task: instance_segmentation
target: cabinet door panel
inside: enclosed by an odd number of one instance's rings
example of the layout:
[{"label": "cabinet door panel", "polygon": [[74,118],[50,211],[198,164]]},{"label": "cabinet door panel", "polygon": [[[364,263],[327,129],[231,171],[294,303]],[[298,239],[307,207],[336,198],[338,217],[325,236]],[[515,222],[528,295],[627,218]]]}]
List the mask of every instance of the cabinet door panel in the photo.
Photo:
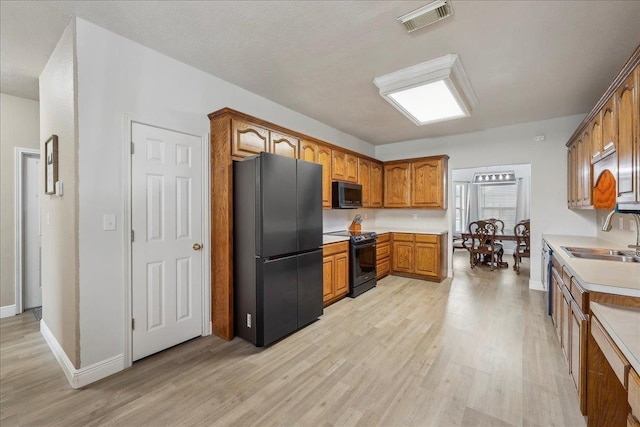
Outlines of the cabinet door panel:
[{"label": "cabinet door panel", "polygon": [[269,151],[268,141],[269,135],[269,131],[266,129],[250,123],[239,120],[232,120],[232,156],[242,157],[246,157]]},{"label": "cabinet door panel", "polygon": [[617,183],[618,191],[618,202],[635,202],[636,197],[634,185],[634,171],[636,176],[638,172],[638,165],[634,165],[635,161],[634,151],[640,149],[638,146],[637,123],[639,119],[637,116],[638,112],[637,84],[634,73],[621,85],[616,94],[618,125],[618,142],[617,146],[618,166],[618,179]]},{"label": "cabinet door panel", "polygon": [[412,165],[412,206],[417,207],[441,207],[443,203],[443,190],[442,186],[443,180],[442,173],[441,162],[437,160],[414,162]]},{"label": "cabinet door panel", "polygon": [[370,207],[383,207],[383,176],[382,165],[373,162],[371,163],[370,178],[370,185],[371,189],[370,194]]},{"label": "cabinet door panel", "polygon": [[393,270],[396,271],[409,273],[413,273],[413,260],[414,244],[407,242],[393,242]]},{"label": "cabinet door panel", "polygon": [[318,144],[308,141],[303,140],[300,144],[300,159],[311,162],[318,163]]},{"label": "cabinet door panel", "polygon": [[389,274],[390,270],[390,263],[389,258],[385,258],[383,259],[378,261],[377,264],[377,279],[379,279]]},{"label": "cabinet door panel", "polygon": [[358,181],[358,158],[352,155],[346,154],[346,181],[357,183]]},{"label": "cabinet door panel", "polygon": [[331,157],[332,155],[331,170],[331,176],[332,180],[347,181],[347,172],[346,153],[336,150],[332,150]]},{"label": "cabinet door panel", "polygon": [[599,113],[594,118],[590,124],[589,127],[591,135],[591,150],[590,155],[592,160],[597,160],[600,158],[602,151],[602,137],[601,118],[601,114]]},{"label": "cabinet door panel", "polygon": [[617,121],[615,105],[615,96],[614,94],[604,106],[602,110],[602,134],[603,154],[607,154],[617,147]]},{"label": "cabinet door panel", "polygon": [[347,293],[349,289],[349,271],[348,266],[349,260],[347,252],[335,255],[335,261],[334,292],[336,297],[343,295]]},{"label": "cabinet door panel", "polygon": [[299,143],[298,139],[287,135],[271,132],[271,143],[270,150],[272,153],[296,159],[298,158]]},{"label": "cabinet door panel", "polygon": [[415,273],[418,274],[430,277],[439,277],[439,248],[437,244],[429,243],[415,243]]},{"label": "cabinet door panel", "polygon": [[358,173],[358,182],[362,187],[362,201],[363,207],[371,207],[371,165],[370,161],[363,159],[358,159],[359,164],[358,165],[359,172]]},{"label": "cabinet door panel", "polygon": [[323,259],[323,301],[326,302],[332,299],[335,295],[333,291],[334,287],[335,263],[334,264],[335,258],[334,256],[324,256]]},{"label": "cabinet door panel", "polygon": [[322,202],[323,208],[331,208],[331,179],[332,149],[322,146],[318,146],[318,163],[322,165]]},{"label": "cabinet door panel", "polygon": [[384,207],[410,207],[410,175],[410,163],[398,163],[400,164],[384,165],[384,179],[385,183],[384,188]]}]

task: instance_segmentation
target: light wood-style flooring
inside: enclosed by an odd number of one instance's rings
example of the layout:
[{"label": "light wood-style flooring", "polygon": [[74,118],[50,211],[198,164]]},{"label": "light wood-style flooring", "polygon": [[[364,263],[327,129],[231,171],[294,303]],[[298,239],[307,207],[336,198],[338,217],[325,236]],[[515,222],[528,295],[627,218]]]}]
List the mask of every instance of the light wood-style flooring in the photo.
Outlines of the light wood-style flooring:
[{"label": "light wood-style flooring", "polygon": [[39,332],[39,326],[30,312],[0,321],[0,424],[4,427],[19,425],[91,425],[154,426],[186,425],[245,426],[459,426],[584,426],[576,395],[552,325],[546,313],[545,293],[528,290],[528,259],[518,277],[511,268],[492,272],[487,268],[469,270],[467,252],[457,251],[454,257],[455,278],[436,283],[390,276],[379,282],[378,287],[355,299],[345,299],[327,308],[319,321],[266,349],[259,349],[238,338],[228,342],[213,336],[195,339],[135,363],[130,369],[79,390],[72,390]]}]

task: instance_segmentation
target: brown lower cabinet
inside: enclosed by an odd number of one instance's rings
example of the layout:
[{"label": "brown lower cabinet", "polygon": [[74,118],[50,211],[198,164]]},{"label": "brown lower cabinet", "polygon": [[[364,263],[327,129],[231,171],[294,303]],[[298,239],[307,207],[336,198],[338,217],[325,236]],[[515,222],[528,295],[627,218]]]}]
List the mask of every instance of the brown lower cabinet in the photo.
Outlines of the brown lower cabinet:
[{"label": "brown lower cabinet", "polygon": [[552,320],[555,326],[560,342],[561,348],[576,388],[581,411],[585,416],[587,412],[586,387],[586,374],[587,316],[584,311],[588,312],[588,294],[555,256],[553,260],[552,277]]},{"label": "brown lower cabinet", "polygon": [[378,280],[388,275],[389,275],[391,269],[390,266],[391,250],[390,245],[391,245],[389,233],[379,234],[377,240],[376,256],[377,276]]},{"label": "brown lower cabinet", "polygon": [[[612,340],[590,310],[590,303],[595,302],[640,308],[640,302],[637,298],[591,291],[587,291],[562,261],[554,255],[552,259],[552,277],[550,286],[552,293],[552,318],[569,371],[575,385],[582,414],[586,416],[588,426],[616,426],[635,425],[630,421],[636,422],[640,413],[640,379],[637,385],[637,398],[632,390],[631,380],[633,376],[628,375],[628,404],[624,370],[628,363],[624,361]],[[637,411],[627,415],[627,408],[635,398],[637,403]]]},{"label": "brown lower cabinet", "polygon": [[323,301],[325,307],[343,298],[349,292],[349,242],[345,241],[326,245],[323,246]]},{"label": "brown lower cabinet", "polygon": [[391,273],[393,274],[435,281],[442,281],[447,275],[447,257],[448,253],[447,246],[447,234],[434,235],[430,234],[396,233],[392,233],[391,244],[392,251],[391,260]]}]

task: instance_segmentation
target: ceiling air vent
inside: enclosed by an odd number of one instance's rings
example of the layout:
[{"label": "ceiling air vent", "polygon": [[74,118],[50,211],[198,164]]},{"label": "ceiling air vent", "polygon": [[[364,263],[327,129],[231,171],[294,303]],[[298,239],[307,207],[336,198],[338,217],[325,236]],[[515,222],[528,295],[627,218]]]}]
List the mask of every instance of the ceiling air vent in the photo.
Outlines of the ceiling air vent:
[{"label": "ceiling air vent", "polygon": [[453,10],[450,3],[450,0],[436,0],[418,9],[401,16],[397,18],[399,22],[403,24],[409,33],[439,21],[453,15]]}]

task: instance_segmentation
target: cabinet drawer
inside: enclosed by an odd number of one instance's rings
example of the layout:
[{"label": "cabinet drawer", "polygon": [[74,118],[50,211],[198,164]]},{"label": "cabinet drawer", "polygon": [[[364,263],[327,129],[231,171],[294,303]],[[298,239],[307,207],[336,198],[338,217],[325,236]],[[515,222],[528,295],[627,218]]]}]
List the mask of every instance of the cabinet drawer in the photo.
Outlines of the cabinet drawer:
[{"label": "cabinet drawer", "polygon": [[327,256],[342,252],[347,252],[348,250],[349,243],[350,242],[346,241],[344,242],[340,242],[329,244],[323,246],[323,256]]},{"label": "cabinet drawer", "polygon": [[377,243],[385,243],[390,241],[390,234],[388,233],[382,233],[384,234],[379,234],[377,237]]},{"label": "cabinet drawer", "polygon": [[583,313],[588,313],[588,295],[587,291],[583,289],[581,285],[576,281],[575,277],[572,277],[570,284],[570,291],[573,298],[580,309]]},{"label": "cabinet drawer", "polygon": [[615,374],[626,390],[627,388],[627,382],[630,365],[624,356],[619,351],[595,316],[592,316],[591,329],[591,334],[613,370]]},{"label": "cabinet drawer", "polygon": [[636,419],[640,419],[640,377],[634,369],[630,369],[629,375],[628,398],[628,402],[631,408],[631,412],[635,417]]},{"label": "cabinet drawer", "polygon": [[437,235],[415,234],[415,242],[432,243],[437,243],[439,239],[439,236]]},{"label": "cabinet drawer", "polygon": [[377,262],[377,277],[378,279],[385,276],[389,274],[390,270],[390,262],[389,258],[384,259],[384,260]]},{"label": "cabinet drawer", "polygon": [[388,258],[390,254],[390,244],[391,243],[388,242],[384,243],[378,243],[377,246],[376,253],[376,257],[378,261],[384,258]]},{"label": "cabinet drawer", "polygon": [[414,236],[413,234],[403,233],[393,233],[393,240],[396,241],[402,241],[413,242],[414,240]]}]

